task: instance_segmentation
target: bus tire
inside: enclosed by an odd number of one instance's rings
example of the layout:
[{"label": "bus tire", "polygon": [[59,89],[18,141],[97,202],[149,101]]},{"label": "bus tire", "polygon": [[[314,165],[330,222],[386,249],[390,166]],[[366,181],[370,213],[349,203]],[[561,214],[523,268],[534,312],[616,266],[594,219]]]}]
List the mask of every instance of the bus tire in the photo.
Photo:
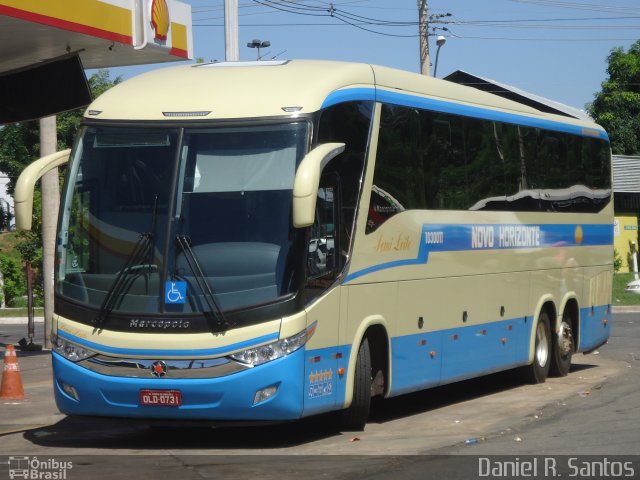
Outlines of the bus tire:
[{"label": "bus tire", "polygon": [[360,431],[364,430],[369,415],[371,403],[371,386],[372,382],[371,361],[371,356],[369,342],[366,336],[360,345],[357,356],[354,377],[353,396],[351,405],[340,412],[339,422],[341,430],[348,431]]},{"label": "bus tire", "polygon": [[557,335],[553,335],[553,345],[550,368],[550,375],[561,377],[567,376],[570,370],[573,350],[574,350],[574,340],[573,333],[570,322],[563,318],[560,325]]},{"label": "bus tire", "polygon": [[539,316],[536,327],[534,353],[533,363],[523,368],[523,376],[526,381],[533,384],[544,383],[548,375],[551,361],[552,342],[549,317],[546,311],[542,311]]}]

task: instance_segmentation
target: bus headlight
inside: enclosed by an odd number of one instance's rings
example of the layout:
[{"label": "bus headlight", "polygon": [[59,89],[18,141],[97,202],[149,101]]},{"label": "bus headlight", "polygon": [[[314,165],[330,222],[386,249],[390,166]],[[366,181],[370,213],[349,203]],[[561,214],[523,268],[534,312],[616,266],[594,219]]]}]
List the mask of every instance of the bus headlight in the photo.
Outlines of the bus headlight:
[{"label": "bus headlight", "polygon": [[53,350],[65,358],[73,362],[77,362],[96,355],[96,352],[85,348],[72,342],[70,342],[58,336],[52,336]]},{"label": "bus headlight", "polygon": [[314,333],[317,323],[316,321],[311,326],[299,333],[287,338],[278,340],[263,346],[248,349],[232,354],[229,357],[241,363],[252,366],[256,366],[283,357],[292,353],[304,346]]}]

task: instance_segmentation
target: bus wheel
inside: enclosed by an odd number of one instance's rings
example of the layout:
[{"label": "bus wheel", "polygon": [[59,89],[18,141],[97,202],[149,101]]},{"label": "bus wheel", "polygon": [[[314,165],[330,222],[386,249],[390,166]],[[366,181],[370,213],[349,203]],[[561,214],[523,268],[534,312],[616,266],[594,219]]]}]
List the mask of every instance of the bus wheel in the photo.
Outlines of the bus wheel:
[{"label": "bus wheel", "polygon": [[536,384],[545,382],[549,371],[551,360],[551,344],[552,342],[550,330],[550,322],[546,311],[542,311],[539,317],[536,328],[534,354],[533,364],[524,367],[523,376],[528,383]]},{"label": "bus wheel", "polygon": [[563,319],[557,334],[553,339],[553,348],[550,369],[550,374],[553,376],[558,376],[562,377],[567,375],[570,369],[573,350],[574,350],[574,341],[573,334],[570,323],[567,320]]},{"label": "bus wheel", "polygon": [[339,412],[340,417],[339,422],[341,430],[350,431],[363,431],[370,413],[371,397],[372,374],[371,367],[371,356],[368,338],[365,337],[360,345],[357,357],[354,376],[353,397],[351,405],[347,408]]}]

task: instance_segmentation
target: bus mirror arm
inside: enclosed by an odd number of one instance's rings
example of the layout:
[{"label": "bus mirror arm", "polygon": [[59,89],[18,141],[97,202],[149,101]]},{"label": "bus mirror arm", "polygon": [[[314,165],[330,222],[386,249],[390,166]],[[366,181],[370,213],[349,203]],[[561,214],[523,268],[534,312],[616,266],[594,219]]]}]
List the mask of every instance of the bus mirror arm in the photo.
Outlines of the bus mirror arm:
[{"label": "bus mirror arm", "polygon": [[300,164],[295,175],[293,194],[293,224],[295,228],[301,228],[309,226],[313,224],[315,220],[315,214],[317,195],[322,171],[329,161],[344,151],[346,145],[343,143],[328,143],[319,145],[307,154]]},{"label": "bus mirror arm", "polygon": [[41,158],[33,162],[24,169],[17,180],[14,196],[16,226],[18,230],[31,230],[32,225],[33,197],[35,184],[44,174],[57,167],[68,162],[70,154],[70,149],[54,153]]}]

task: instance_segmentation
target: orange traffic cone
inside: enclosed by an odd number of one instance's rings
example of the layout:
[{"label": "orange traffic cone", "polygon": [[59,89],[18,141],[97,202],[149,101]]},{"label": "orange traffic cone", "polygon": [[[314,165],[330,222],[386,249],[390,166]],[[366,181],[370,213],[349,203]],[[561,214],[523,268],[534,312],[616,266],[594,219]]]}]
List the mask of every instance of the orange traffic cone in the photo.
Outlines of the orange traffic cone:
[{"label": "orange traffic cone", "polygon": [[0,393],[0,400],[24,400],[25,397],[16,354],[15,347],[12,345],[7,345],[6,348],[4,360],[4,365]]}]

